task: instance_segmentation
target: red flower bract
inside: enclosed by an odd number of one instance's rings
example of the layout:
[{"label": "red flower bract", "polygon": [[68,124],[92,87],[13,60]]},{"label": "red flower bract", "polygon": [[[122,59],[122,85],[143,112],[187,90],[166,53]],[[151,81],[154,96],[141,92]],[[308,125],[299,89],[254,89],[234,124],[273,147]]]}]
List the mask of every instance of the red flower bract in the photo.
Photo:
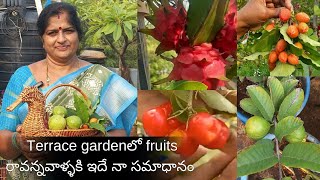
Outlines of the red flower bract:
[{"label": "red flower bract", "polygon": [[151,35],[157,40],[161,42],[159,46],[158,46],[156,50],[156,54],[160,54],[166,51],[172,50],[179,51],[182,46],[187,46],[189,42],[186,35],[185,26],[187,22],[187,15],[186,11],[182,5],[182,4],[178,3],[176,8],[169,5],[159,7],[152,18],[150,18],[155,28],[150,30],[142,30],[140,31]]},{"label": "red flower bract", "polygon": [[213,48],[211,43],[202,43],[201,45],[192,47],[183,47],[178,55],[174,60],[174,67],[172,71],[168,77],[172,80],[189,80],[202,82],[208,86],[208,89],[215,89],[220,86],[224,86],[224,82],[218,79],[223,79],[226,74],[225,68],[226,62],[222,57],[217,49]]}]

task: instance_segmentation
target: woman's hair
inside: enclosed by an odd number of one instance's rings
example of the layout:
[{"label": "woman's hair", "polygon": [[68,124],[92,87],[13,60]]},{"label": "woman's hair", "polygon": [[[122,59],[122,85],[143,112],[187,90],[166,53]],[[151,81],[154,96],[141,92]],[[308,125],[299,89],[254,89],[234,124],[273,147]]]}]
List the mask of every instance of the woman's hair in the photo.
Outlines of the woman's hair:
[{"label": "woman's hair", "polygon": [[76,8],[73,6],[67,3],[61,2],[57,3],[53,3],[49,5],[45,8],[43,10],[40,14],[37,22],[37,26],[39,35],[42,37],[48,25],[49,19],[50,18],[53,16],[58,15],[63,11],[67,13],[68,15],[68,20],[71,25],[75,28],[78,34],[79,39],[81,40],[82,36],[81,22],[77,15]]}]

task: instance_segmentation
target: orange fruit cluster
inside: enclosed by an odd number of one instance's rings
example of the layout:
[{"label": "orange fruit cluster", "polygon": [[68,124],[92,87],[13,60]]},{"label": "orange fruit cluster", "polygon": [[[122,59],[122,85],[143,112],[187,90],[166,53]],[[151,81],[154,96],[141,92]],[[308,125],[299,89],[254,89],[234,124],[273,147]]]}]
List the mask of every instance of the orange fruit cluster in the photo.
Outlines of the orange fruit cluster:
[{"label": "orange fruit cluster", "polygon": [[[277,43],[274,50],[271,51],[268,58],[268,62],[270,71],[271,71],[276,67],[276,63],[278,60],[282,63],[287,63],[287,62],[292,65],[296,65],[299,64],[299,59],[297,55],[290,53],[286,52],[287,47],[287,43],[284,39],[280,39]],[[298,37],[300,33],[303,34],[307,33],[309,29],[309,27],[307,23],[310,22],[310,18],[306,13],[302,12],[295,14],[295,20],[297,21],[291,22],[291,23],[286,31],[287,35],[291,38],[292,38],[295,46],[300,49],[304,49],[303,48],[302,44],[295,39],[296,38]],[[286,23],[291,17],[291,11],[285,8],[281,8],[279,16],[281,22]],[[273,29],[274,29],[274,23],[271,23],[267,25],[265,29],[269,31]]]}]

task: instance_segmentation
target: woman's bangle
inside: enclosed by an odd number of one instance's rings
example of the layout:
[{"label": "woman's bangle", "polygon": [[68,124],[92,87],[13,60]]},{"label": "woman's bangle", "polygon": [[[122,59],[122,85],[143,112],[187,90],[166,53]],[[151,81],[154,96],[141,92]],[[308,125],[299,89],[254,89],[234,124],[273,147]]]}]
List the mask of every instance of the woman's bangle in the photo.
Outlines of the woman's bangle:
[{"label": "woman's bangle", "polygon": [[20,150],[20,146],[18,145],[16,137],[18,133],[16,132],[14,132],[12,136],[12,145],[13,145],[15,149]]}]

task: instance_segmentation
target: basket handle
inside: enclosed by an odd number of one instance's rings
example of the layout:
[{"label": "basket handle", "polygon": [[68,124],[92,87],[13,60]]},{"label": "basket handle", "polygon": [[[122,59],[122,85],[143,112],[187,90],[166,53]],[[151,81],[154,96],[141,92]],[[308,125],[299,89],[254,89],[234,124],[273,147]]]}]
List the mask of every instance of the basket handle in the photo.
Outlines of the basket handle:
[{"label": "basket handle", "polygon": [[82,94],[85,99],[88,100],[88,98],[86,94],[79,88],[73,85],[69,84],[62,84],[58,85],[50,89],[45,95],[45,99],[47,99],[47,98],[52,91],[60,87],[66,86],[71,87],[75,89]]}]

